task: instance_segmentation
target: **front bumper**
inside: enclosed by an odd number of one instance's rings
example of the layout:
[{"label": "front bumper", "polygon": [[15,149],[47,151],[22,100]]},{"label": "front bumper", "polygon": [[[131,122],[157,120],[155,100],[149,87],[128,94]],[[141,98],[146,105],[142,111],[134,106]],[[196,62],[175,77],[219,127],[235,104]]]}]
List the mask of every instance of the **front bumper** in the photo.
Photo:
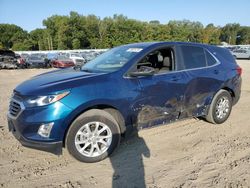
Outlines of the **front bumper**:
[{"label": "front bumper", "polygon": [[10,130],[15,137],[23,146],[40,150],[45,151],[58,155],[62,154],[62,149],[63,145],[62,141],[52,142],[43,142],[35,141],[27,139],[19,132],[18,128],[15,127],[11,119],[8,119],[8,124],[9,132]]},{"label": "front bumper", "polygon": [[[15,109],[15,105],[10,104],[9,112],[7,116],[9,129],[20,143],[24,146],[36,149],[50,152],[56,154],[62,154],[63,141],[65,133],[68,124],[65,121],[67,117],[71,112],[72,110],[68,107],[59,101],[47,106],[41,107],[25,108],[22,102],[18,102],[15,98],[11,100],[19,104],[19,112],[12,111]],[[38,134],[39,127],[44,124],[48,124],[49,123],[53,123],[53,126],[50,132],[48,137],[44,137]]]}]

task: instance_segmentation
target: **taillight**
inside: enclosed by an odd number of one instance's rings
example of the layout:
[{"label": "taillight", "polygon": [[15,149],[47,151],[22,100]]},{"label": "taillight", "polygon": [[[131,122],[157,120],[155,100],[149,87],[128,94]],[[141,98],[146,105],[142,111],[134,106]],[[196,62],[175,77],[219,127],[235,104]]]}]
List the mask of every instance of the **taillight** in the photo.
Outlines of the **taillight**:
[{"label": "taillight", "polygon": [[241,76],[242,74],[242,69],[239,65],[236,69],[238,75]]}]

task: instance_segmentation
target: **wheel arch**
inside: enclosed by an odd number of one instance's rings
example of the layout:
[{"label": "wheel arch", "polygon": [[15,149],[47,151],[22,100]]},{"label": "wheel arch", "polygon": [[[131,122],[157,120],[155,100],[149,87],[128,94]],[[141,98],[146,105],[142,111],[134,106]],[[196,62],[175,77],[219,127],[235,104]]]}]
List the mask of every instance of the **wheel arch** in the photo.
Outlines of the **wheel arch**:
[{"label": "wheel arch", "polygon": [[229,93],[231,96],[233,101],[234,101],[235,95],[234,91],[232,91],[234,90],[228,87],[224,87],[220,89],[222,90],[226,90],[228,93],[229,91]]},{"label": "wheel arch", "polygon": [[[77,113],[75,113],[66,124],[67,124],[67,127],[64,132],[63,139],[63,147],[65,147],[65,143],[67,134],[70,127],[72,123],[77,117],[86,112],[90,110],[95,109],[104,110],[112,115],[117,122],[118,124],[122,135],[124,135],[126,131],[125,119],[121,112],[115,107],[111,105],[107,104],[96,104],[80,110],[74,110],[79,112]],[[115,117],[114,115],[110,113],[111,112],[105,109],[111,109],[116,113]]]}]

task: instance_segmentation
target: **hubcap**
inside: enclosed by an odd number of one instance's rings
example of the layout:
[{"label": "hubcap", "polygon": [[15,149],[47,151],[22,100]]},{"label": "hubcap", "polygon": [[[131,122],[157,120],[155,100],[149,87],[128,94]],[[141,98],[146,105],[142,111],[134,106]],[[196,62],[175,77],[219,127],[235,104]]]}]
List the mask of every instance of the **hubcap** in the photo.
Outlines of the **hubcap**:
[{"label": "hubcap", "polygon": [[229,100],[227,97],[223,97],[219,99],[216,106],[216,116],[218,119],[222,119],[226,117],[228,114],[230,109]]},{"label": "hubcap", "polygon": [[111,145],[112,139],[112,133],[110,129],[106,124],[99,122],[91,122],[84,125],[80,128],[76,134],[75,139],[75,145],[78,152],[85,156],[90,157],[97,157],[101,155],[108,150],[109,146]]}]

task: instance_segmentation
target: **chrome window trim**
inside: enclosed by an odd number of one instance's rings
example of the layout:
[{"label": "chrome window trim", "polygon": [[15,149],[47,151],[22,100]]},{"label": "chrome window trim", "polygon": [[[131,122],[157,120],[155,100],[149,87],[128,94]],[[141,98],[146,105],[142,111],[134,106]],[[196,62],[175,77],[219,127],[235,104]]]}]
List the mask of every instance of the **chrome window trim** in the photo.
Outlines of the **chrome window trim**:
[{"label": "chrome window trim", "polygon": [[[179,70],[175,70],[167,72],[154,74],[153,76],[163,75],[177,73],[182,72],[195,70],[206,69],[214,67],[220,65],[221,63],[215,55],[208,49],[207,48],[198,46],[200,48],[202,48],[203,49],[206,60],[206,66],[207,64],[207,59],[205,53],[206,50],[216,61],[216,63],[215,64],[210,66],[202,67],[187,69]],[[127,71],[123,76],[123,78],[128,79],[133,79],[136,77],[127,76],[127,73],[130,71]],[[191,46],[198,47],[194,45],[193,45],[188,45]],[[141,77],[143,77],[142,75]]]},{"label": "chrome window trim", "polygon": [[[176,73],[190,71],[194,70],[207,69],[220,65],[222,63],[217,59],[219,58],[216,58],[214,54],[212,54],[209,50],[205,49],[203,50],[206,50],[216,61],[217,62],[213,65],[204,67],[192,68],[190,69],[176,70],[163,73],[154,74],[153,76],[159,76],[163,75]],[[124,74],[123,78],[127,78],[132,79],[130,78],[134,79],[136,77],[125,76]],[[143,77],[142,75],[141,77]]]}]

